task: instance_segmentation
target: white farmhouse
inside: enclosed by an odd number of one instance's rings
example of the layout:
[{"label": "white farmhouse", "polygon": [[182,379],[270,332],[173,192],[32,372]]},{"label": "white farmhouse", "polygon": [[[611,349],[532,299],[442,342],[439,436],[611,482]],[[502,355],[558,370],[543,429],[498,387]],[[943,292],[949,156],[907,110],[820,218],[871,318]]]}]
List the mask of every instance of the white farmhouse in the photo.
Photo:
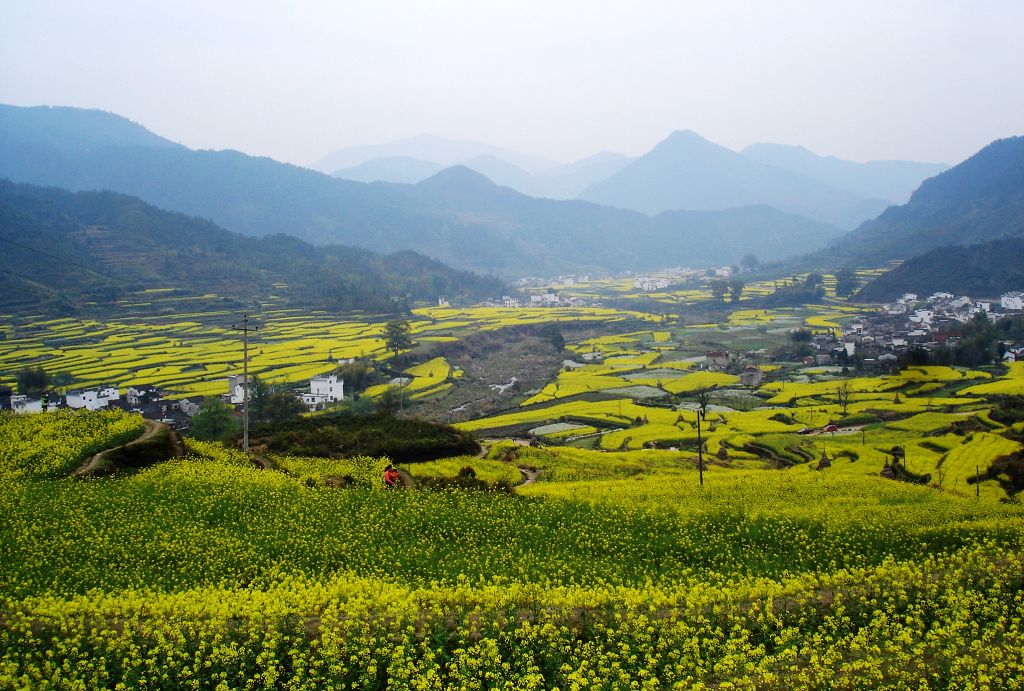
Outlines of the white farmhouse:
[{"label": "white farmhouse", "polygon": [[502,297],[502,306],[508,308],[516,308],[520,306],[519,300],[516,298],[507,295]]},{"label": "white farmhouse", "polygon": [[302,395],[303,403],[312,410],[329,403],[341,401],[344,397],[344,380],[339,378],[336,374],[314,376],[310,380],[310,392]]},{"label": "white farmhouse", "polygon": [[66,396],[67,406],[71,408],[78,409],[84,408],[88,410],[97,410],[104,407],[120,398],[120,390],[117,388],[109,387],[105,389],[68,392]]},{"label": "white farmhouse", "polygon": [[530,298],[531,305],[537,306],[557,304],[558,300],[557,294],[550,292],[531,295]]},{"label": "white farmhouse", "polygon": [[[228,393],[226,397],[231,404],[241,404],[244,400],[245,396],[244,389],[244,376],[240,375],[229,375],[227,379],[228,381]],[[250,397],[252,396],[252,390],[249,391]]]},{"label": "white farmhouse", "polygon": [[1019,291],[1007,292],[1001,296],[1000,304],[1003,309],[1014,310],[1024,310],[1024,292]]}]

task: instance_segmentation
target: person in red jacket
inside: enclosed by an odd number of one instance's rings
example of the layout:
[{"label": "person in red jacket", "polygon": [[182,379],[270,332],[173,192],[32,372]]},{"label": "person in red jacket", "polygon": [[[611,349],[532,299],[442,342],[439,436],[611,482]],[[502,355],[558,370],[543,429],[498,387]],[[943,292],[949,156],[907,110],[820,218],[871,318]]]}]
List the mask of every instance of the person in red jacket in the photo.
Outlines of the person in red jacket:
[{"label": "person in red jacket", "polygon": [[400,477],[398,471],[389,463],[384,472],[384,481],[386,489],[398,489]]}]

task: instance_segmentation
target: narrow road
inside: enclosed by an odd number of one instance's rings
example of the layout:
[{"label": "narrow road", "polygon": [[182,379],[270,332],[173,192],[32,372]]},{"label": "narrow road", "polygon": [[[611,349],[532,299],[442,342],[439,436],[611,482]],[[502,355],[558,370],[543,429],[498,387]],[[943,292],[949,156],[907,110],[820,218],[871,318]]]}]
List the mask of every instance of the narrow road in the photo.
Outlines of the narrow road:
[{"label": "narrow road", "polygon": [[69,474],[69,477],[85,477],[94,473],[101,466],[104,459],[113,452],[146,443],[165,430],[170,434],[171,453],[168,457],[176,457],[185,455],[185,449],[177,435],[169,426],[163,423],[145,419],[143,433],[132,441],[97,453],[85,460],[79,467]]}]

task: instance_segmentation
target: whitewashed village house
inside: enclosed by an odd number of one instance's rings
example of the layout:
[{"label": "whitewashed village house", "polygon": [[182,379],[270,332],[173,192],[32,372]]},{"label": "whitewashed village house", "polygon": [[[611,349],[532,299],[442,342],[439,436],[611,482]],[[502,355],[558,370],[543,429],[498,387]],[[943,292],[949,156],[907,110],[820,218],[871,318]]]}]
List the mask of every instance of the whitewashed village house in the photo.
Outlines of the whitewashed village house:
[{"label": "whitewashed village house", "polygon": [[109,387],[97,390],[73,391],[66,393],[66,403],[68,407],[76,409],[84,408],[91,411],[106,407],[111,403],[120,399],[120,390],[117,388]]},{"label": "whitewashed village house", "polygon": [[[239,404],[243,403],[245,397],[244,386],[245,379],[243,375],[228,375],[228,392],[225,397],[232,404]],[[250,390],[250,398],[253,392]]]},{"label": "whitewashed village house", "polygon": [[1024,292],[1020,291],[1014,291],[1003,294],[1000,300],[1000,304],[1003,309],[1012,310],[1024,310]]},{"label": "whitewashed village house", "polygon": [[310,382],[310,392],[302,394],[302,402],[311,410],[324,407],[329,403],[339,402],[344,399],[344,380],[339,378],[337,374],[327,374],[311,377]]}]

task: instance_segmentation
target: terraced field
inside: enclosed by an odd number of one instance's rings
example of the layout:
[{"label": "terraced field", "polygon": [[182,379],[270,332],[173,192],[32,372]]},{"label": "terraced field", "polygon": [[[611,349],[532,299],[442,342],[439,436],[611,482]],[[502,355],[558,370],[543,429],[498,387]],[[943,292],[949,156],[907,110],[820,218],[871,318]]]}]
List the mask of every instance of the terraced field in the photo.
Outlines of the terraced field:
[{"label": "terraced field", "polygon": [[[122,387],[152,384],[171,392],[171,396],[217,395],[226,391],[225,377],[242,372],[242,351],[239,334],[231,328],[238,315],[210,313],[200,315],[179,314],[161,321],[132,318],[105,321],[68,319],[36,321],[10,319],[11,324],[0,344],[0,383],[11,384],[22,366],[43,366],[50,375],[68,374],[78,389],[108,384]],[[256,318],[259,329],[251,340],[250,372],[273,384],[293,384],[333,369],[341,358],[369,358],[386,361],[390,356],[381,337],[385,319],[340,318],[281,309],[265,311]],[[595,308],[577,309],[427,308],[413,311],[412,336],[420,343],[452,341],[462,334],[511,326],[563,321],[612,323],[622,320],[655,320],[652,316],[636,312]],[[445,382],[438,381],[416,394],[435,393]],[[417,378],[420,387],[430,380],[429,371]]]},{"label": "terraced field", "polygon": [[[990,477],[986,471],[996,459],[1024,453],[1016,427],[999,424],[988,413],[997,402],[992,396],[1020,393],[1024,384],[1024,370],[1017,364],[985,371],[941,366],[911,366],[891,375],[843,375],[838,368],[759,363],[766,378],[758,387],[741,387],[737,375],[707,369],[701,352],[717,337],[743,342],[743,333],[758,334],[760,329],[803,324],[841,330],[842,322],[827,325],[821,311],[735,311],[726,324],[629,333],[583,340],[569,345],[580,362],[564,368],[554,380],[522,401],[518,409],[457,425],[478,435],[534,432],[548,444],[568,443],[609,451],[673,448],[689,463],[696,467],[698,442],[694,395],[699,391],[711,391],[712,399],[699,438],[706,456],[718,464],[760,467],[799,466],[816,469],[823,457],[831,464],[822,471],[822,477],[837,475],[878,476],[887,463],[897,462],[916,478],[947,491],[1007,499],[1008,477]],[[594,431],[586,434],[547,435],[542,430],[562,424]],[[842,319],[851,320],[859,313],[844,309]],[[830,423],[837,423],[837,432],[821,432]]]}]

